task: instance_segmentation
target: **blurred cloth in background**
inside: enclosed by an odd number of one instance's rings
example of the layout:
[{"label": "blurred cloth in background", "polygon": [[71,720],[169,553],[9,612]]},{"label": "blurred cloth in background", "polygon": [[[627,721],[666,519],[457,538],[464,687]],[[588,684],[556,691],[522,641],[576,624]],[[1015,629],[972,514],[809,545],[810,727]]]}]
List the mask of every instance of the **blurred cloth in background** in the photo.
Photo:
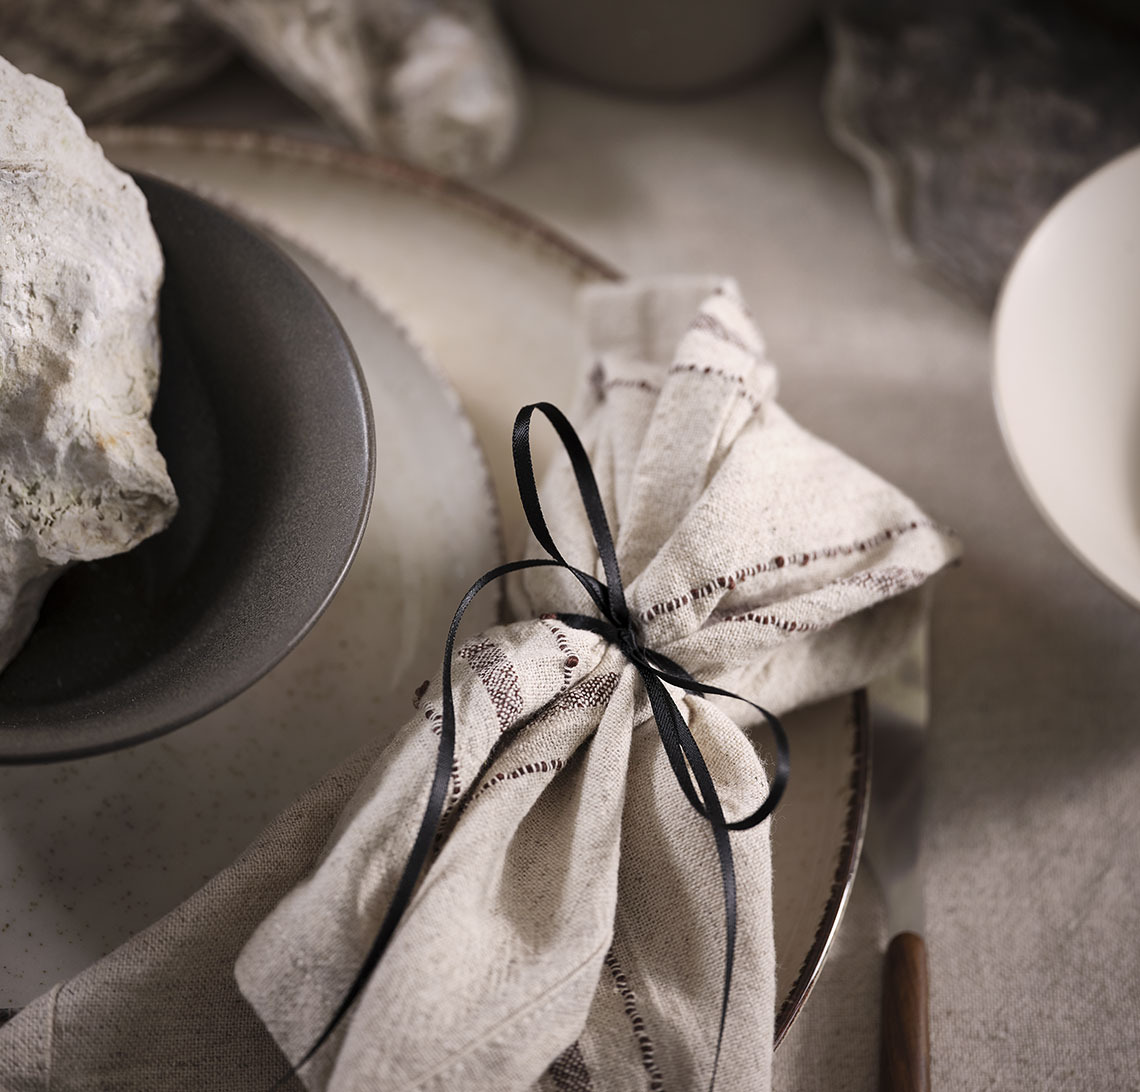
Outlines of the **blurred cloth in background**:
[{"label": "blurred cloth in background", "polygon": [[833,138],[865,166],[872,180],[878,208],[900,255],[934,269],[982,306],[991,306],[1020,246],[1051,206],[1080,179],[1140,141],[1140,2],[1129,0],[1082,4],[1047,0],[1014,0],[999,4],[950,0],[928,0],[924,3],[860,3],[831,16],[832,62],[824,105]]},{"label": "blurred cloth in background", "polygon": [[0,0],[0,53],[19,68],[58,84],[84,122],[125,120],[204,81],[238,53],[242,53],[360,147],[389,153],[446,175],[469,177],[487,173],[501,164],[513,148],[521,123],[522,92],[512,53],[487,5],[479,0]]}]

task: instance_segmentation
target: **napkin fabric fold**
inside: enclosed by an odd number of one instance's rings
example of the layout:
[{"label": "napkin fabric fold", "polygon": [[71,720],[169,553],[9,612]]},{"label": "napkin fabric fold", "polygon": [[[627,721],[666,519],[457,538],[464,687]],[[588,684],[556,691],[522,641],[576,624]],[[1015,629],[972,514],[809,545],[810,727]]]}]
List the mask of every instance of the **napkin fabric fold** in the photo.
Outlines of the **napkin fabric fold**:
[{"label": "napkin fabric fold", "polygon": [[[430,863],[384,957],[336,1033],[301,1073],[307,1087],[335,1092],[428,1089],[570,1092],[708,1087],[715,1055],[725,957],[725,912],[711,829],[683,797],[661,746],[637,673],[618,648],[557,618],[559,613],[593,613],[582,589],[563,570],[533,568],[511,578],[510,601],[520,621],[482,633],[457,650],[453,672],[458,732],[450,795]],[[675,660],[700,680],[730,689],[777,711],[857,687],[880,671],[905,642],[924,606],[919,586],[957,554],[957,542],[894,488],[795,425],[774,401],[776,376],[734,284],[705,278],[681,278],[593,288],[584,303],[593,366],[576,416],[612,523],[629,603],[645,645]],[[242,858],[176,911],[83,974],[37,1001],[0,1032],[0,1084],[12,1090],[201,1087],[260,1090],[286,1068],[273,1043],[295,1061],[315,1042],[368,952],[415,837],[437,753],[442,693],[438,676],[418,698],[415,713],[389,746],[369,749],[297,802]],[[731,835],[739,889],[736,968],[716,1080],[719,1089],[764,1089],[769,1085],[775,1007],[769,824]],[[730,819],[754,810],[768,790],[760,734],[741,704],[671,691],[708,763]],[[553,465],[541,495],[547,521],[566,559],[604,578],[565,458]]]}]

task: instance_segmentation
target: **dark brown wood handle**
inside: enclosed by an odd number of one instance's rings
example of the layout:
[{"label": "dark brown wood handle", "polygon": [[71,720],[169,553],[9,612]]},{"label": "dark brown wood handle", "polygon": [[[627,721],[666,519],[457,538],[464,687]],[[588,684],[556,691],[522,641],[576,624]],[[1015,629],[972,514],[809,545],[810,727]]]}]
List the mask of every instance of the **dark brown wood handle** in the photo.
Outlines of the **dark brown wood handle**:
[{"label": "dark brown wood handle", "polygon": [[929,1092],[930,1078],[929,1024],[927,956],[923,938],[912,932],[903,932],[892,938],[886,953],[883,984],[879,1092]]}]

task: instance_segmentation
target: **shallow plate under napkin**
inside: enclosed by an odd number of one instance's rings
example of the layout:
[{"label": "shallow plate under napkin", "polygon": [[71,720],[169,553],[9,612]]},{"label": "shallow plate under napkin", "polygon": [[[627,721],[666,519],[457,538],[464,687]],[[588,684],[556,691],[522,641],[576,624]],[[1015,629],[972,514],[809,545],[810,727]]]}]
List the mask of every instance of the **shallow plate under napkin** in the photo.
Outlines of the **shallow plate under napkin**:
[{"label": "shallow plate under napkin", "polygon": [[1011,270],[1000,298],[994,325],[994,397],[1005,440],[1024,487],[1048,522],[1080,560],[1122,596],[1140,607],[1140,183],[1140,149],[1135,149],[1093,174],[1062,199],[1036,229]]},{"label": "shallow plate under napkin", "polygon": [[[619,277],[610,266],[519,211],[461,186],[399,164],[330,147],[262,134],[209,132],[167,128],[104,130],[97,135],[114,161],[191,184],[240,207],[324,255],[386,302],[456,385],[483,444],[502,503],[510,556],[515,554],[522,522],[510,462],[511,423],[520,404],[541,398],[568,406],[582,365],[573,301],[582,282]],[[789,717],[795,766],[791,787],[773,823],[775,938],[777,954],[777,1041],[783,1035],[818,974],[850,889],[865,814],[868,737],[864,704],[852,696]],[[538,430],[540,453],[552,451],[553,440]]]}]

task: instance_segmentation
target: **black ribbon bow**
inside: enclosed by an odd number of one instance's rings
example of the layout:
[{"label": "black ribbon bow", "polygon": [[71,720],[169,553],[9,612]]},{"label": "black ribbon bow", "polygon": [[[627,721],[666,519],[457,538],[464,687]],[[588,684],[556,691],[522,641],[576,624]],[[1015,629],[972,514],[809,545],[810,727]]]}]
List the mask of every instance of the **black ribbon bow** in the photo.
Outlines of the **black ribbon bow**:
[{"label": "black ribbon bow", "polygon": [[[594,632],[618,647],[639,672],[646,690],[662,743],[681,790],[694,808],[710,824],[719,861],[725,910],[726,946],[720,1021],[709,1089],[715,1082],[730,995],[736,935],[736,881],[729,832],[755,827],[772,813],[785,790],[790,769],[787,735],[777,718],[759,705],[719,687],[699,682],[669,658],[646,647],[626,602],[615,546],[589,459],[569,420],[551,403],[537,403],[521,408],[515,420],[512,443],[515,473],[523,508],[533,534],[551,557],[506,563],[486,573],[470,587],[457,608],[445,644],[442,668],[443,707],[439,749],[431,788],[419,830],[376,938],[346,994],[316,1042],[286,1075],[286,1080],[314,1056],[352,1006],[384,954],[412,896],[419,877],[432,854],[434,838],[443,813],[454,754],[456,726],[451,677],[452,649],[461,620],[472,599],[488,584],[512,572],[539,566],[560,566],[573,574],[597,607],[600,617],[575,614],[556,615],[565,625]],[[723,696],[743,701],[764,716],[777,744],[777,763],[766,800],[746,818],[728,822],[706,762],[665,684],[683,688],[690,694]],[[530,423],[535,409],[543,413],[555,428],[570,460],[606,577],[605,583],[567,562],[553,541],[542,512],[535,478],[530,443]]]}]

